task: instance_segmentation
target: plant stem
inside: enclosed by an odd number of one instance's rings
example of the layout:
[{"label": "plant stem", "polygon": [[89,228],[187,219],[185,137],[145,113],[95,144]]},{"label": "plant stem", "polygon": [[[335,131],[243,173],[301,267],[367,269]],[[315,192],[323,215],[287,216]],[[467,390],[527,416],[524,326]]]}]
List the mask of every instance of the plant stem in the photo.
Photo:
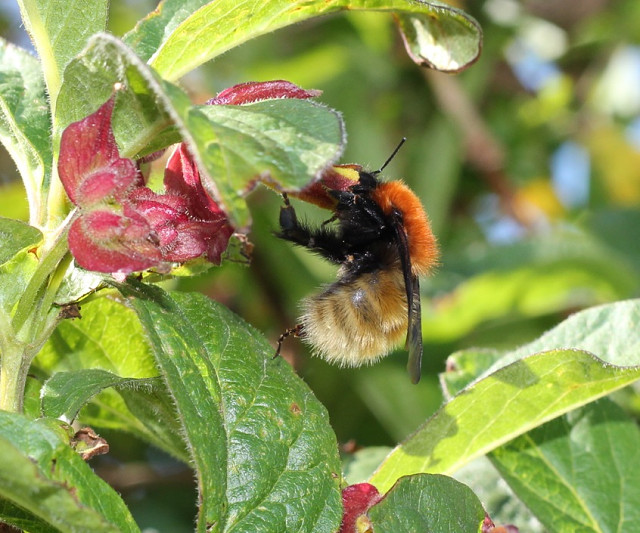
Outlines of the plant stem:
[{"label": "plant stem", "polygon": [[44,285],[47,281],[51,273],[55,271],[63,257],[68,251],[67,235],[71,220],[70,216],[67,221],[61,226],[62,230],[57,236],[49,250],[44,251],[40,265],[34,273],[18,303],[12,322],[12,326],[15,332],[19,332],[22,327],[36,305],[36,300]]},{"label": "plant stem", "polygon": [[69,253],[67,239],[68,228],[75,215],[71,214],[49,243],[42,248],[40,264],[33,274],[18,303],[12,319],[3,320],[0,341],[1,356],[0,361],[0,409],[19,413],[23,409],[24,393],[28,371],[31,363],[56,326],[59,313],[52,305],[68,263],[64,258]]},{"label": "plant stem", "polygon": [[26,344],[19,342],[14,342],[7,346],[5,344],[0,363],[0,410],[4,410],[14,412],[21,412],[23,407],[24,391],[29,366],[32,358],[26,354]]},{"label": "plant stem", "polygon": [[70,205],[62,184],[58,176],[57,167],[54,165],[47,193],[46,205],[43,211],[46,217],[45,225],[45,229],[49,230],[56,228],[60,225],[60,220],[68,214]]}]

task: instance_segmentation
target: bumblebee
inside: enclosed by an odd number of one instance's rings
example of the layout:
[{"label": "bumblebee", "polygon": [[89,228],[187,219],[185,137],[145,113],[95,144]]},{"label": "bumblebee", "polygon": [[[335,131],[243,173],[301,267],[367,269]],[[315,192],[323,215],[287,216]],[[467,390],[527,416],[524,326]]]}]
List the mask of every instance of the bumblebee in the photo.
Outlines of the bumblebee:
[{"label": "bumblebee", "polygon": [[426,213],[418,197],[401,181],[383,181],[379,179],[381,173],[401,147],[402,141],[379,171],[358,170],[358,181],[345,190],[327,190],[334,201],[334,215],[318,227],[313,228],[299,220],[286,194],[279,218],[280,230],[276,236],[308,249],[340,267],[335,282],[323,288],[321,292],[302,301],[303,312],[298,325],[286,331],[279,339],[277,354],[285,337],[294,334],[311,346],[312,352],[330,362],[351,367],[374,363],[388,354],[406,338],[405,346],[409,354],[407,367],[413,384],[420,380],[422,352],[421,313],[419,278],[429,272],[438,259],[438,248]]}]

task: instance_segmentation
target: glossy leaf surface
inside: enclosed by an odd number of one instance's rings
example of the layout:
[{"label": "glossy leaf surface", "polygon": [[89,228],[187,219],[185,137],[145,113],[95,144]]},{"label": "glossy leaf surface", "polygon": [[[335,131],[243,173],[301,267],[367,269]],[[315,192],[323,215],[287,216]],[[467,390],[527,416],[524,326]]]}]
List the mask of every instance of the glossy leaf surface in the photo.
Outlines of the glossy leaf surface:
[{"label": "glossy leaf surface", "polygon": [[628,417],[621,408],[608,399],[602,399],[533,430],[493,452],[490,458],[503,477],[549,531],[572,531],[633,532],[640,520],[637,481],[640,475],[640,433],[636,423]]},{"label": "glossy leaf surface", "polygon": [[506,355],[478,380],[471,383],[445,405],[410,437],[393,451],[370,480],[383,491],[402,475],[420,472],[452,473],[472,459],[488,452],[532,428],[603,396],[640,378],[637,344],[640,303],[636,300],[599,307],[578,313],[532,343]]},{"label": "glossy leaf surface", "polygon": [[[470,16],[442,2],[383,0],[283,1],[261,2],[256,0],[239,4],[230,0],[211,2],[201,1],[166,0],[160,9],[155,11],[125,37],[126,41],[166,79],[175,80],[201,64],[248,40],[283,27],[315,17],[343,11],[383,11],[396,14],[411,57],[416,61],[444,71],[458,71],[474,61],[480,52],[481,34],[479,26]],[[243,32],[234,31],[239,27],[245,28]]]}]

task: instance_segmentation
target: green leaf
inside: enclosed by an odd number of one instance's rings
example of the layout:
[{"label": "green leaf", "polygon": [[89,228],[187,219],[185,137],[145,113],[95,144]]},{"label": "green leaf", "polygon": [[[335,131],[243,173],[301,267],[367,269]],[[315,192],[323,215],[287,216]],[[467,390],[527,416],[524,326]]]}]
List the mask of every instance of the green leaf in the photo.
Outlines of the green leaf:
[{"label": "green leaf", "polygon": [[123,431],[127,431],[165,451],[176,458],[186,463],[190,460],[180,431],[180,425],[176,417],[176,412],[166,387],[157,380],[144,380],[153,383],[151,387],[147,385],[139,388],[130,388],[106,389],[93,399],[91,403],[81,411],[81,419],[85,424],[95,427],[103,427]]},{"label": "green leaf", "polygon": [[486,371],[497,361],[503,356],[503,353],[495,350],[483,349],[467,349],[450,355],[447,359],[446,367],[447,371],[440,374],[440,383],[446,399],[449,399],[453,397],[472,381]]},{"label": "green leaf", "polygon": [[506,354],[492,350],[471,349],[458,352],[448,357],[447,366],[452,369],[440,375],[440,380],[443,389],[449,397],[453,396],[474,380],[491,373],[530,354],[552,349],[570,347],[597,354],[606,362],[621,366],[637,366],[640,362],[637,344],[637,336],[633,330],[640,308],[640,300],[629,300],[612,304],[594,307],[575,314],[536,340]]},{"label": "green leaf", "polygon": [[636,366],[640,364],[640,331],[637,326],[640,320],[640,299],[633,299],[594,307],[574,314],[554,328],[550,330],[534,341],[508,353],[489,368],[488,372],[494,371],[498,368],[520,359],[530,354],[558,348],[574,348],[595,354],[607,364],[622,366]]},{"label": "green leaf", "polygon": [[36,223],[42,223],[44,204],[42,189],[48,184],[44,182],[50,178],[52,159],[49,131],[51,122],[40,65],[36,58],[24,50],[0,38],[0,140],[13,159],[24,183],[31,211],[31,219]]},{"label": "green leaf", "polygon": [[471,489],[450,477],[439,475],[417,475],[400,479],[378,504],[371,508],[368,513],[375,533],[396,533],[400,531],[427,531],[431,533],[449,533],[454,531],[461,533],[478,533],[485,516],[485,512],[480,502]]},{"label": "green leaf", "polygon": [[9,219],[0,218],[0,233],[6,246],[2,248],[0,266],[0,321],[0,338],[8,334],[9,321],[12,316],[17,302],[24,292],[34,271],[38,266],[39,262],[36,255],[29,250],[42,240],[42,234],[34,228],[23,223]]},{"label": "green leaf", "polygon": [[159,9],[151,13],[124,39],[166,79],[175,80],[207,61],[244,42],[277,29],[315,17],[343,11],[386,11],[396,14],[411,57],[418,62],[444,71],[458,71],[474,61],[480,52],[481,30],[473,19],[459,10],[440,2],[411,2],[400,0],[358,0],[330,2],[319,0],[262,2],[255,0],[239,4],[230,0],[211,2],[200,1],[166,0]]},{"label": "green leaf", "polygon": [[272,183],[276,181],[283,188],[298,188],[306,184],[340,156],[344,142],[343,123],[335,111],[306,100],[288,99],[271,100],[244,106],[193,106],[184,91],[163,81],[124,44],[112,36],[104,34],[94,37],[80,56],[69,64],[59,98],[57,131],[93,112],[109,98],[117,82],[124,88],[118,92],[113,119],[114,132],[122,154],[128,157],[144,155],[181,140],[187,143],[201,170],[203,184],[211,196],[226,212],[236,227],[246,227],[250,220],[244,196],[260,177]]},{"label": "green leaf", "polygon": [[[423,333],[426,339],[441,342],[459,338],[480,325],[492,320],[534,317],[621,299],[638,292],[638,274],[618,254],[589,235],[576,230],[557,230],[550,234],[511,245],[488,248],[486,255],[472,258],[467,254],[448,260],[448,270],[457,272],[456,287],[446,300],[438,304],[437,313],[431,313],[427,307],[423,313]],[[460,275],[469,278],[460,284]]]},{"label": "green leaf", "polygon": [[[598,354],[606,360],[601,360],[588,352],[575,349],[550,349],[557,343],[549,342],[548,351],[522,358],[471,384],[444,406],[409,438],[395,449],[370,480],[382,491],[389,487],[401,476],[421,472],[452,473],[471,460],[490,451],[521,434],[549,420],[605,395],[640,378],[640,367],[618,367],[611,363],[630,360],[613,350],[607,350]],[[632,346],[637,335],[637,321],[621,324],[616,321],[617,327],[616,336]],[[594,328],[580,332],[587,338],[597,337],[599,332]],[[609,306],[608,319],[619,318],[614,306]],[[605,323],[606,312],[598,326],[605,329],[615,325]],[[570,342],[561,346],[573,346]],[[624,353],[633,354],[625,349]]]},{"label": "green leaf", "polygon": [[[107,298],[100,298],[81,306],[82,318],[62,321],[35,360],[35,370],[45,378],[53,375],[42,395],[42,407],[48,416],[60,417],[64,414],[71,420],[79,407],[91,398],[90,404],[80,412],[80,421],[85,425],[127,431],[183,460],[187,459],[173,407],[165,387],[155,379],[157,371],[143,331],[135,313],[118,301]],[[56,399],[61,386],[75,388],[66,396]],[[117,389],[107,388],[113,385],[118,385]],[[82,383],[82,375],[88,379]]]},{"label": "green leaf", "polygon": [[539,339],[501,358],[476,381],[471,383],[444,406],[409,438],[395,449],[372,477],[372,482],[382,491],[401,476],[421,472],[452,473],[475,457],[482,455],[523,433],[543,423],[605,395],[640,378],[639,334],[640,300],[632,300],[594,308],[575,314]]},{"label": "green leaf", "polygon": [[[121,84],[113,117],[114,132],[123,158],[153,152],[144,150],[154,138],[170,127],[173,118],[178,118],[165,92],[162,81],[126,46],[111,34],[97,34],[91,38],[84,49],[67,65],[57,104],[57,111],[54,123],[54,135],[59,140],[62,130],[72,123],[81,120],[97,110],[113,93],[115,84]],[[173,143],[180,139],[174,134]],[[183,92],[182,97],[188,103],[188,99]]]},{"label": "green leaf", "polygon": [[408,52],[413,61],[421,65],[445,72],[458,72],[467,67],[477,59],[480,53],[482,36],[480,27],[476,21],[462,11],[439,2],[429,2],[431,6],[428,15],[417,8],[412,9],[407,13],[400,11],[395,15]]},{"label": "green leaf", "polygon": [[512,524],[517,526],[521,532],[532,533],[543,533],[547,531],[521,500],[517,497],[509,486],[502,478],[487,456],[476,459],[455,473],[455,479],[470,487],[483,504],[487,513],[495,524]]},{"label": "green leaf", "polygon": [[49,95],[54,110],[61,81],[61,74],[68,62],[81,51],[90,36],[105,29],[108,12],[108,0],[19,0],[23,22],[34,43],[42,62]]},{"label": "green leaf", "polygon": [[0,498],[0,521],[30,533],[51,533],[51,526],[47,521],[42,520],[7,500]]},{"label": "green leaf", "polygon": [[0,249],[0,266],[4,264],[20,251],[35,246],[41,242],[42,238],[42,233],[38,229],[18,220],[9,219],[0,217],[0,238],[2,242],[2,246]]},{"label": "green leaf", "polygon": [[0,415],[0,497],[14,505],[0,507],[5,515],[0,517],[4,520],[18,519],[20,525],[26,517],[15,516],[13,506],[18,506],[49,526],[60,531],[134,532],[139,531],[128,510],[118,494],[99,478],[70,446],[66,433],[60,428],[56,429],[45,420],[32,421],[21,415],[2,411]]},{"label": "green leaf", "polygon": [[92,368],[70,372],[58,372],[45,382],[41,392],[42,400],[42,415],[51,418],[58,418],[68,423],[73,423],[80,409],[94,396],[103,390],[110,387],[136,389],[146,388],[153,389],[159,379],[155,378],[140,379],[132,378],[123,378],[107,371]]},{"label": "green leaf", "polygon": [[305,385],[282,359],[273,359],[274,350],[258,333],[225,308],[199,294],[174,294],[170,297],[158,289],[141,286],[132,301],[152,343],[158,365],[174,399],[197,476],[201,502],[197,531],[203,531],[214,523],[216,531],[240,530],[245,531],[336,531],[341,521],[340,467],[335,436],[329,426],[327,413]]},{"label": "green leaf", "polygon": [[[223,198],[232,198],[235,191],[249,191],[255,179],[261,177],[270,183],[276,182],[283,189],[298,189],[309,183],[310,179],[317,176],[332,162],[336,161],[341,154],[345,135],[339,114],[329,108],[307,100],[293,99],[274,99],[241,106],[198,106],[189,116],[188,126],[198,145],[200,153],[208,164],[209,173]],[[196,111],[206,117],[206,122],[196,115]]]},{"label": "green leaf", "polygon": [[638,504],[638,480],[640,476],[640,432],[636,423],[629,419],[620,407],[609,400],[603,399],[537,428],[491,453],[491,459],[503,477],[549,531],[634,532],[640,522],[640,508]]}]

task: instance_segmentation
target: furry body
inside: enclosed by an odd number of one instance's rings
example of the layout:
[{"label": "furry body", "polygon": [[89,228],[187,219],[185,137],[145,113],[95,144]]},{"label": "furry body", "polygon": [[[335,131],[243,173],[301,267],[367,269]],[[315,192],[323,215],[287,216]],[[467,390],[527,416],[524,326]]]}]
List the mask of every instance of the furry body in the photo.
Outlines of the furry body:
[{"label": "furry body", "polygon": [[[360,171],[358,182],[346,191],[328,191],[337,200],[333,217],[316,229],[299,221],[287,198],[280,214],[280,237],[310,250],[341,266],[336,282],[328,286],[320,293],[304,300],[300,325],[292,331],[312,346],[313,352],[329,361],[345,366],[355,366],[376,361],[394,349],[406,335],[409,352],[409,369],[414,383],[419,379],[422,350],[420,319],[419,276],[426,274],[437,259],[437,246],[425,212],[418,197],[401,181],[380,182],[374,173]],[[335,220],[337,224],[327,225]]]},{"label": "furry body", "polygon": [[331,362],[346,366],[359,366],[364,363],[373,363],[394,349],[406,336],[408,321],[408,312],[403,277],[400,269],[394,270],[380,270],[364,273],[349,282],[339,281],[331,285],[319,294],[305,299],[303,303],[303,314],[300,320],[303,332],[301,336],[304,341],[311,345],[313,352]]}]

